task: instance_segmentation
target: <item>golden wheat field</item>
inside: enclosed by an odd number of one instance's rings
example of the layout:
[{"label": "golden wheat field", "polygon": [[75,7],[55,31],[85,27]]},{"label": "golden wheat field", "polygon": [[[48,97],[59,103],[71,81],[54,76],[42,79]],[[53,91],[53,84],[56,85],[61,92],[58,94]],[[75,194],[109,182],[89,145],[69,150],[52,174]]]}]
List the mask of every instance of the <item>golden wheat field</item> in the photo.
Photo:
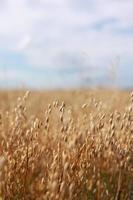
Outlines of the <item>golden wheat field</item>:
[{"label": "golden wheat field", "polygon": [[133,200],[133,93],[125,91],[98,89],[90,89],[88,90],[66,91],[24,92],[26,91],[1,91],[0,94],[0,200]]}]

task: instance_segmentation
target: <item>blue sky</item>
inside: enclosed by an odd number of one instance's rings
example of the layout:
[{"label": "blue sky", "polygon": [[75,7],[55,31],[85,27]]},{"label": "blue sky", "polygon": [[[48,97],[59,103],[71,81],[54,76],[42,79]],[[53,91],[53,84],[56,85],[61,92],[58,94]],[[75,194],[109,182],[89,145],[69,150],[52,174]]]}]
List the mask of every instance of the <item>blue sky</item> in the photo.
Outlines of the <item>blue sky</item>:
[{"label": "blue sky", "polygon": [[110,85],[113,80],[113,76],[116,77],[116,85],[122,87],[133,87],[133,1],[131,0],[18,0],[1,0],[0,3],[0,81],[0,87],[19,87],[42,88],[62,88],[79,87],[91,85],[98,85],[102,84],[106,85]]}]

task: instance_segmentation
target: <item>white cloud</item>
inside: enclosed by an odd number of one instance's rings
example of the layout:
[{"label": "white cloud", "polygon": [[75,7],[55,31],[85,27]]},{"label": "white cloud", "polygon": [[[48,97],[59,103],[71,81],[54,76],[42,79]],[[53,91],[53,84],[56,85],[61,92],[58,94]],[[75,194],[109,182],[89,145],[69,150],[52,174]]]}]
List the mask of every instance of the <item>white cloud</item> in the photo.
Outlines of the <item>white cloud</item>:
[{"label": "white cloud", "polygon": [[22,51],[30,47],[30,45],[32,42],[32,40],[30,36],[26,35],[24,36],[23,36],[21,40],[19,40],[15,48],[13,49],[17,51]]},{"label": "white cloud", "polygon": [[[0,19],[2,19],[0,23],[0,39],[1,47],[13,51],[20,51],[25,57],[29,65],[37,67],[71,67],[72,64],[69,55],[74,55],[75,62],[80,61],[79,57],[83,51],[87,53],[88,57],[88,61],[87,62],[93,65],[102,65],[103,63],[108,64],[106,61],[117,55],[119,55],[126,58],[131,56],[133,51],[133,35],[126,36],[122,34],[116,34],[114,30],[121,29],[130,29],[133,25],[133,14],[132,16],[133,5],[133,1],[101,0],[52,0],[7,0],[5,4],[3,4],[3,9],[0,13]],[[109,19],[113,19],[117,22],[110,24],[106,24],[102,30],[94,29],[95,24],[105,22],[103,21]],[[62,55],[66,55],[63,61]],[[82,67],[82,63],[78,64]]]}]

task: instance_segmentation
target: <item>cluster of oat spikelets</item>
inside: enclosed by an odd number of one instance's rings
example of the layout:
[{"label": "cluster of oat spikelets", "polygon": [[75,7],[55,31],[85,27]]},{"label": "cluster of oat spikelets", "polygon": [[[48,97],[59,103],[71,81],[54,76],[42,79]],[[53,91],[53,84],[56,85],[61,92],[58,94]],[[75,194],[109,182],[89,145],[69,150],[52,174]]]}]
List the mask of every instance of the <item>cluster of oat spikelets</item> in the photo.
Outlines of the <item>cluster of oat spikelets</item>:
[{"label": "cluster of oat spikelets", "polygon": [[91,200],[132,200],[133,196],[132,192],[133,188],[133,93],[129,98],[129,103],[123,110],[119,111],[115,109],[110,111],[109,106],[111,106],[92,97],[85,99],[85,104],[81,105],[77,104],[75,98],[75,108],[72,104],[67,105],[64,101],[56,100],[51,103],[36,116],[27,114],[27,101],[29,101],[29,91],[25,95],[17,100],[16,105],[12,110],[0,113],[0,199],[5,200]]}]

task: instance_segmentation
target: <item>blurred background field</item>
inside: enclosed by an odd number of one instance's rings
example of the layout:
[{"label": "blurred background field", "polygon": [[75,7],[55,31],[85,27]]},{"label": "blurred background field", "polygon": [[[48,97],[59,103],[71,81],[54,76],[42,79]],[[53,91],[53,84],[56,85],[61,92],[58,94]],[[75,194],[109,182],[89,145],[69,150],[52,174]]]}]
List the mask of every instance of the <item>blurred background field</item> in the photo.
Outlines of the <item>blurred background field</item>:
[{"label": "blurred background field", "polygon": [[[28,104],[30,107],[30,111],[35,113],[37,112],[39,113],[42,109],[47,107],[48,104],[55,100],[65,101],[67,105],[71,105],[74,107],[78,106],[82,106],[82,104],[87,103],[89,102],[91,98],[94,98],[98,100],[98,101],[102,101],[106,104],[107,108],[111,111],[111,109],[116,109],[120,111],[128,104],[131,91],[132,90],[123,90],[109,89],[99,88],[87,89],[67,90],[43,90],[41,91],[31,90],[31,96],[29,100]],[[19,96],[23,96],[26,91],[27,90],[1,90],[0,95],[0,104],[1,110],[11,110],[16,103],[17,99]]]}]

